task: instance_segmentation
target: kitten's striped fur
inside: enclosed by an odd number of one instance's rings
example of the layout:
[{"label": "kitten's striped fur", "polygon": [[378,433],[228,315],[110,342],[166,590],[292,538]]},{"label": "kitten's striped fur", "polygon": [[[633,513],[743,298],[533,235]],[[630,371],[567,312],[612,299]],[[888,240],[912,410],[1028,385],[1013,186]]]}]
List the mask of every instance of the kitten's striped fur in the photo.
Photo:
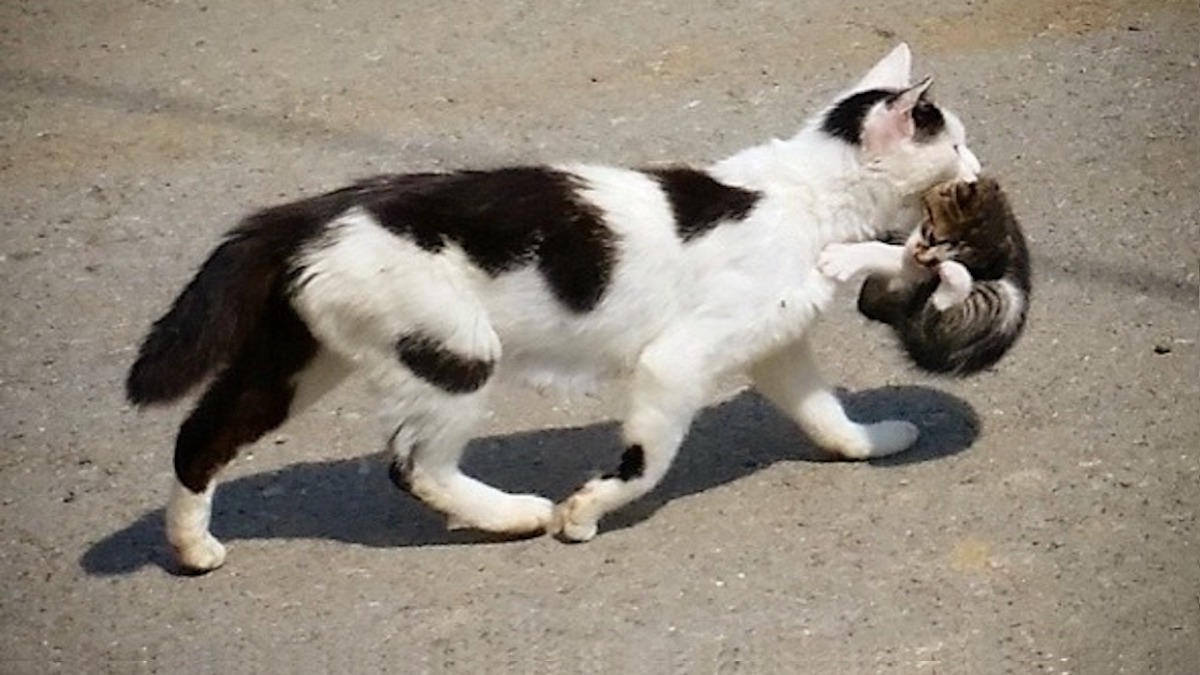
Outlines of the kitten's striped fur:
[{"label": "kitten's striped fur", "polygon": [[[864,281],[857,308],[867,317],[891,325],[912,362],[926,371],[955,375],[969,375],[993,365],[1006,354],[1020,336],[1025,325],[1031,293],[1030,263],[1026,242],[1007,198],[994,178],[984,176],[977,181],[951,181],[932,189],[923,198],[927,217],[907,243],[908,251],[918,265],[937,270],[937,274],[919,281],[906,281],[903,275],[874,274]],[[966,268],[969,278],[962,275],[956,264]]]}]

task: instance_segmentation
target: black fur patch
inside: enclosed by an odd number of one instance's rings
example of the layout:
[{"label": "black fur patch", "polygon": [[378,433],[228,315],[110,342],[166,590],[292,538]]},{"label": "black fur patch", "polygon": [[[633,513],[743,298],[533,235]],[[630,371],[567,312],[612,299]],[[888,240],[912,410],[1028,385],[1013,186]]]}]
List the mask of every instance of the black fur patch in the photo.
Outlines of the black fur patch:
[{"label": "black fur patch", "polygon": [[[891,101],[897,96],[897,92],[880,89],[875,89],[853,94],[836,104],[826,115],[821,127],[822,131],[853,145],[861,144],[863,129],[867,115],[875,105],[882,101]],[[946,124],[944,115],[938,107],[922,95],[913,109],[915,132],[914,141],[925,142],[943,133]]]},{"label": "black fur patch", "polygon": [[615,254],[615,236],[606,226],[598,209],[578,198],[579,186],[571,175],[541,167],[518,167],[488,171],[383,176],[357,184],[358,202],[390,230],[407,236],[427,251],[440,252],[449,241],[461,246],[474,263],[494,276],[535,263],[557,298],[576,313],[590,310],[600,301],[611,277]]},{"label": "black fur patch", "polygon": [[618,478],[623,481],[630,481],[639,478],[644,474],[645,466],[645,455],[643,446],[636,444],[629,447],[624,451],[618,468],[615,474],[605,474],[602,478]]},{"label": "black fur patch", "polygon": [[922,97],[914,107],[912,112],[915,129],[914,140],[918,142],[928,141],[938,136],[945,130],[946,122],[944,115],[936,105]]},{"label": "black fur patch", "polygon": [[434,339],[418,333],[403,335],[396,343],[396,351],[400,361],[419,377],[429,383],[449,393],[464,394],[478,390],[490,378],[494,365],[491,361],[462,356],[451,351],[442,346]]},{"label": "black fur patch", "polygon": [[825,116],[821,128],[824,133],[856,146],[861,143],[864,124],[869,111],[878,103],[894,96],[896,92],[880,89],[874,89],[856,93],[838,102]]},{"label": "black fur patch", "polygon": [[671,205],[679,237],[686,242],[701,236],[722,222],[741,221],[749,215],[760,197],[756,192],[723,184],[701,171],[685,168],[653,169],[647,172],[657,178]]},{"label": "black fur patch", "polygon": [[176,474],[182,484],[197,494],[204,491],[215,474],[235,457],[239,448],[258,439],[267,432],[281,425],[287,418],[294,393],[293,378],[307,366],[317,351],[317,342],[282,295],[276,295],[268,303],[237,358],[213,382],[180,428],[176,441],[174,460]]},{"label": "black fur patch", "polygon": [[168,312],[155,322],[140,347],[138,356],[126,380],[127,399],[139,405],[170,401],[181,396],[207,376],[231,364],[264,327],[264,308],[283,297],[293,280],[289,265],[297,250],[320,231],[323,224],[351,205],[353,196],[343,191],[259,211],[231,230],[176,299]]}]

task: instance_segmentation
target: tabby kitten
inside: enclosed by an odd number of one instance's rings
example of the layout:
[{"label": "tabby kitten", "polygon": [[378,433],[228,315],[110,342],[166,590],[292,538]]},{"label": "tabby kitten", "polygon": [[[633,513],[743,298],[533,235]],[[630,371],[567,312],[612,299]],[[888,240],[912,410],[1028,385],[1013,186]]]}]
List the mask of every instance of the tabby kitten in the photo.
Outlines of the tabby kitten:
[{"label": "tabby kitten", "polygon": [[976,181],[949,181],[933,188],[923,195],[924,221],[903,247],[876,242],[835,246],[822,262],[822,270],[837,268],[834,257],[856,258],[856,271],[871,271],[860,292],[857,307],[867,318],[891,325],[907,354],[917,367],[931,372],[962,376],[975,373],[996,363],[1011,348],[1024,329],[1031,291],[1029,255],[1024,237],[1004,192],[993,178],[983,176]]}]

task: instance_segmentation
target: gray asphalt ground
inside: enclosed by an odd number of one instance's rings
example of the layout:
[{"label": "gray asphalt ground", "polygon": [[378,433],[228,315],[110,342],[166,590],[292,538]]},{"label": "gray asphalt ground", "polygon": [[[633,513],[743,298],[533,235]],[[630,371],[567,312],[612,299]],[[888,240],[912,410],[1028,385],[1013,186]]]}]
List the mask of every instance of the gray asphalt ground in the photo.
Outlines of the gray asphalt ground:
[{"label": "gray asphalt ground", "polygon": [[[545,2],[4,0],[0,19],[0,673],[48,673],[1015,673],[1200,673],[1200,330],[1200,8],[1195,1],[951,1]],[[669,478],[651,497],[610,519],[593,543],[568,546],[548,537],[502,544],[453,533],[387,482],[370,400],[351,384],[243,455],[218,491],[214,530],[231,547],[227,567],[202,578],[176,576],[160,529],[174,433],[185,407],[140,413],[123,404],[120,386],[137,342],[226,229],[251,209],[318,192],[373,173],[576,159],[633,165],[709,161],[798,128],[804,116],[902,39],[913,45],[917,72],[936,74],[936,96],[966,119],[974,149],[1011,192],[1036,256],[1035,304],[1026,338],[997,371],[959,382],[928,378],[907,369],[886,333],[855,315],[849,293],[817,330],[821,355],[860,419],[900,415],[924,428],[918,448],[891,461],[822,464],[801,434],[736,381],[700,419]],[[556,499],[617,460],[616,393],[576,398],[513,389],[499,395],[468,468],[507,488],[540,491]]]}]

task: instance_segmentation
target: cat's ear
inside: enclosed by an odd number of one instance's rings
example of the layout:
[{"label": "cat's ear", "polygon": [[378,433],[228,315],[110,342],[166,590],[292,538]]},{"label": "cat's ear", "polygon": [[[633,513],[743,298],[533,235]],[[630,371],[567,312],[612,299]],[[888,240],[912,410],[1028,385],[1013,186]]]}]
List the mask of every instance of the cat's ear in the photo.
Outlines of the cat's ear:
[{"label": "cat's ear", "polygon": [[869,157],[876,157],[885,155],[903,141],[912,139],[915,134],[916,128],[913,116],[913,110],[933,81],[931,76],[925,78],[919,83],[902,91],[882,104],[875,107],[868,115],[864,123],[862,135],[862,142],[864,150]]},{"label": "cat's ear", "polygon": [[901,43],[878,62],[867,72],[853,89],[853,91],[865,91],[875,89],[899,89],[907,87],[910,81],[911,67],[912,58],[910,49],[906,43]]}]

